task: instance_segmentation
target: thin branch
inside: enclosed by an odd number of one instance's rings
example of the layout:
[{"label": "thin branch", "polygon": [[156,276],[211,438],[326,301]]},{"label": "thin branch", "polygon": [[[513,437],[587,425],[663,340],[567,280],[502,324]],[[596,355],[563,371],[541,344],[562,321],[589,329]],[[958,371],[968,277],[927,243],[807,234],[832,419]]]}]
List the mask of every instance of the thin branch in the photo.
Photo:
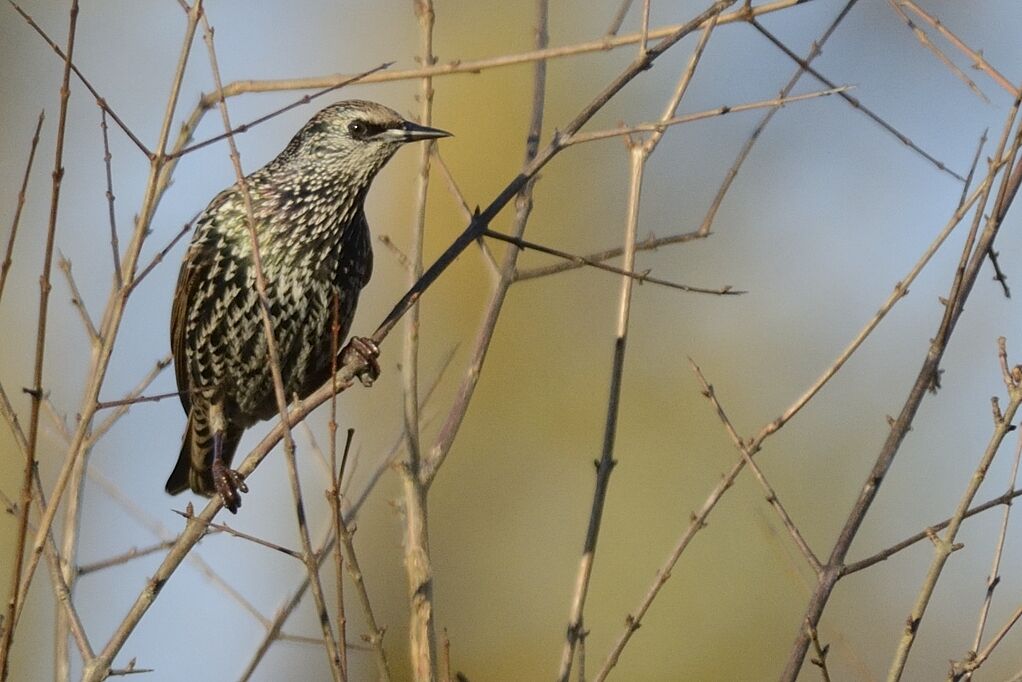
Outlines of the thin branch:
[{"label": "thin branch", "polygon": [[[150,370],[123,399],[119,400],[115,411],[111,414],[90,433],[87,443],[90,447],[106,434],[116,421],[122,417],[135,402],[145,402],[140,399],[142,392],[172,363],[172,355],[169,354],[156,362]],[[97,410],[105,406],[110,408],[110,403],[97,403]]]},{"label": "thin branch", "polygon": [[[31,408],[27,439],[28,451],[25,459],[16,542],[11,562],[13,566],[8,604],[0,638],[0,681],[6,681],[9,673],[10,653],[19,613],[28,594],[19,592],[28,531],[28,522],[33,495],[32,480],[37,466],[39,423],[43,393],[42,379],[45,351],[49,295],[51,288],[51,272],[60,194],[64,170],[63,155],[70,91],[71,56],[74,50],[78,13],[78,0],[71,0],[67,45],[67,53],[60,92],[60,99],[54,158],[50,207],[41,275],[31,397]],[[30,580],[32,571],[27,569],[25,578]],[[50,508],[56,507],[56,500]],[[90,649],[87,656],[93,655]]]},{"label": "thin branch", "polygon": [[[596,481],[584,543],[571,601],[568,623],[557,678],[559,682],[568,682],[579,641],[584,637],[584,609],[588,593],[611,475],[617,463],[614,457],[625,357],[629,328],[633,279],[626,275],[621,277],[609,388],[600,458],[596,462]],[[629,139],[629,184],[626,217],[624,227],[622,264],[625,271],[634,271],[642,183],[647,161],[655,151],[666,130],[663,126],[653,130],[645,140],[640,142]],[[710,17],[659,120],[666,121],[674,117],[692,79],[711,35],[717,24],[717,18],[726,5],[717,5],[715,13]],[[649,7],[647,2],[643,10],[648,14]]]},{"label": "thin branch", "polygon": [[[433,145],[433,154],[444,180],[450,192],[457,202],[460,212],[465,220],[471,220],[473,214],[451,171],[439,151],[439,146]],[[494,255],[485,239],[479,238],[477,242],[494,279],[499,278],[499,271],[500,267]]]},{"label": "thin branch", "polygon": [[626,16],[632,4],[633,0],[622,0],[606,32],[606,36],[616,36],[621,27]]},{"label": "thin branch", "polygon": [[888,0],[891,7],[913,33],[922,46],[927,49],[950,70],[952,74],[960,80],[985,103],[989,104],[990,100],[980,89],[977,84],[931,41],[926,33],[912,21],[899,4],[899,0]]},{"label": "thin branch", "polygon": [[[329,479],[331,483],[326,492],[331,508],[331,520],[335,538],[340,534],[339,527],[344,524],[341,501],[341,493],[347,459],[354,435],[354,428],[348,428],[341,464],[338,468],[337,459],[337,388],[336,384],[337,366],[341,343],[340,302],[339,292],[334,291],[331,303],[331,378],[334,394],[330,402],[330,416],[328,424],[329,444]],[[335,586],[337,605],[338,633],[338,644],[342,676],[348,680],[348,662],[346,632],[346,612],[345,608],[343,571],[344,559],[339,545],[335,542]],[[309,428],[309,437],[314,441],[313,434]],[[304,426],[308,427],[308,422],[302,422]]]},{"label": "thin branch", "polygon": [[17,196],[14,215],[12,222],[4,259],[0,268],[0,299],[1,301],[8,273],[13,261],[13,251],[22,212],[26,199],[27,188],[35,155],[39,142],[41,130],[46,114],[41,110],[30,145],[30,150],[23,178]]},{"label": "thin branch", "polygon": [[[201,521],[211,530],[208,532],[216,531],[220,531],[227,534],[250,542],[286,555],[301,561],[303,560],[301,553],[278,544],[257,537],[233,528],[226,524],[222,523],[209,522]],[[195,517],[193,510],[190,505],[185,511],[171,510],[186,519],[191,519]]]},{"label": "thin branch", "polygon": [[[895,554],[924,540],[929,539],[949,525],[951,519],[949,518],[930,526],[912,536],[868,557],[858,561],[846,564],[841,575],[849,575],[871,567],[876,564],[885,561]],[[1022,496],[1022,490],[1016,490],[1011,493],[1002,494],[983,503],[970,508],[962,518],[969,518],[998,506],[1011,505],[1015,498]]]},{"label": "thin branch", "polygon": [[565,141],[565,145],[573,145],[648,132],[661,132],[668,127],[725,115],[765,108],[779,108],[791,103],[809,100],[847,92],[853,86],[836,86],[823,90],[791,96],[785,96],[736,105],[724,105],[712,109],[656,121],[611,129],[577,133]]},{"label": "thin branch", "polygon": [[[986,593],[977,621],[976,632],[971,650],[966,658],[975,657],[979,651],[982,643],[984,630],[992,604],[994,592],[1000,581],[1000,566],[1005,546],[1011,509],[1011,504],[1006,504],[1003,511],[998,539],[993,556],[991,569],[987,580]],[[1022,459],[1022,436],[1018,441],[1010,475],[1008,488],[1005,494],[1009,499],[1016,493],[1016,485],[1020,463]],[[971,679],[971,671],[967,678]]]},{"label": "thin branch", "polygon": [[[740,169],[767,126],[780,109],[779,105],[770,109],[760,120],[752,131],[727,172],[700,225],[699,232],[705,236],[709,233],[716,216]],[[805,63],[811,63],[822,51],[822,47],[836,30],[858,0],[849,0],[824,32],[812,45],[804,58]],[[805,72],[800,65],[779,93],[780,98],[788,97]]]},{"label": "thin branch", "polygon": [[[855,108],[859,110],[910,149],[927,160],[939,170],[962,182],[966,179],[962,176],[948,168],[944,163],[918,146],[913,141],[860,102],[857,98],[842,92],[838,95]],[[780,50],[804,70],[829,88],[837,88],[836,84],[827,78],[801,58],[753,18],[749,23]]]},{"label": "thin branch", "polygon": [[162,262],[166,256],[182,238],[191,231],[200,214],[196,214],[192,219],[185,223],[168,243],[168,244],[158,251],[150,261],[130,282],[127,287],[126,291],[130,294],[153,269]]},{"label": "thin branch", "polygon": [[[225,132],[191,145],[175,150],[167,158],[178,158],[220,141],[232,138],[236,135],[247,132],[254,127],[298,107],[308,104],[318,98],[358,82],[364,81],[368,76],[388,69],[392,63],[386,62],[375,67],[325,87],[314,93],[305,95],[286,105],[233,128],[228,128]],[[200,107],[207,110],[220,103],[220,99],[205,94],[200,102]],[[218,83],[216,93],[221,90]]]},{"label": "thin branch", "polygon": [[759,466],[754,461],[747,445],[737,432],[715,394],[714,388],[706,379],[701,370],[690,358],[689,363],[699,382],[704,396],[708,399],[715,410],[735,448],[745,461],[766,494],[767,501],[775,511],[799,550],[803,558],[817,574],[821,573],[823,566],[782,504],[777,494],[766,478]]},{"label": "thin branch", "polygon": [[[567,260],[547,266],[540,266],[525,270],[516,270],[515,281],[523,281],[547,276],[575,269],[621,256],[624,251],[624,247],[616,247],[584,256],[572,256]],[[659,238],[652,234],[644,240],[636,242],[635,247],[636,251],[655,250],[662,246],[688,242],[704,238],[709,235],[696,231],[692,231]]]},{"label": "thin branch", "polygon": [[119,288],[123,282],[123,274],[121,269],[120,250],[115,213],[115,196],[113,192],[112,167],[112,156],[109,145],[107,118],[107,110],[101,107],[101,125],[104,153],[103,157],[106,177],[106,196],[108,204],[108,208],[115,287]]},{"label": "thin branch", "polygon": [[[1022,402],[1022,367],[1016,367],[1005,372],[1004,379],[1009,399],[1002,416],[996,421],[993,434],[962,496],[943,536],[933,536],[934,556],[920,590],[888,673],[888,679],[894,682],[901,678],[920,624],[948,558],[960,546],[955,543],[961,524],[991,465],[1004,438],[1015,428],[1012,422]],[[1007,366],[1005,340],[1002,336],[999,340],[999,352],[1003,366]]]},{"label": "thin branch", "polygon": [[[402,382],[404,431],[408,458],[404,466],[400,468],[403,493],[403,512],[405,524],[404,558],[409,600],[409,646],[412,678],[420,682],[431,682],[438,678],[438,667],[433,597],[433,575],[429,545],[427,501],[429,487],[420,477],[422,454],[420,447],[420,429],[418,380],[420,312],[418,303],[412,303],[404,319],[401,378]],[[431,141],[418,147],[419,157],[408,269],[409,286],[413,286],[423,274],[423,247],[430,172],[431,150],[435,143]],[[419,24],[419,63],[426,68],[437,63],[433,51],[433,35],[435,14],[432,0],[414,0],[413,10]],[[432,124],[433,91],[432,78],[427,75],[420,80],[418,97],[420,104],[419,123],[428,126]],[[346,548],[351,544],[342,522],[338,528]]]},{"label": "thin branch", "polygon": [[78,312],[81,319],[90,343],[90,345],[93,349],[97,348],[101,340],[98,332],[94,324],[82,297],[72,273],[72,262],[61,254],[58,260],[58,267],[64,274],[71,293],[71,303]]},{"label": "thin branch", "polygon": [[109,568],[126,564],[135,559],[144,557],[169,548],[173,544],[174,540],[164,540],[146,547],[140,548],[134,547],[127,551],[102,560],[86,564],[79,565],[76,570],[77,577],[80,577]]},{"label": "thin branch", "polygon": [[1020,90],[1015,86],[986,60],[982,52],[971,49],[952,32],[938,19],[928,13],[911,0],[897,0],[899,4],[912,11],[941,34],[946,39],[970,59],[973,67],[985,73],[1007,92],[1013,96],[1018,96]]},{"label": "thin branch", "polygon": [[[64,63],[70,64],[70,69],[93,96],[97,104],[103,111],[107,112],[114,121],[146,157],[152,158],[153,154],[129,128],[109,105],[107,101],[92,85],[74,63],[64,52],[45,32],[34,20],[31,16],[12,0],[7,1],[29,25],[49,46]],[[69,44],[69,53],[71,52]]]},{"label": "thin branch", "polygon": [[608,265],[597,260],[592,260],[512,236],[486,229],[483,234],[488,237],[513,244],[521,250],[530,249],[558,257],[564,259],[577,266],[586,266],[617,274],[642,284],[647,283],[658,285],[685,292],[726,296],[740,295],[747,292],[733,289],[729,284],[714,289],[691,286],[649,276],[649,271],[640,272]]},{"label": "thin branch", "polygon": [[[263,270],[256,228],[256,220],[251,196],[234,139],[225,99],[220,98],[219,107],[238,187],[244,202],[248,232],[251,244],[251,257],[260,306],[260,312],[278,412],[284,432],[285,460],[291,485],[302,549],[302,558],[310,577],[311,585],[332,676],[335,682],[342,682],[344,678],[340,663],[337,641],[335,640],[308,528],[297,468],[295,449],[288,412],[288,401],[285,393],[278,349],[275,338],[267,291],[268,287]],[[221,91],[221,79],[213,38],[213,31],[205,14],[201,18],[210,65],[217,91]]]},{"label": "thin branch", "polygon": [[956,662],[952,664],[952,671],[949,680],[959,680],[965,674],[975,671],[987,660],[993,651],[1003,640],[1008,633],[1022,618],[1022,606],[1019,606],[1006,622],[994,635],[984,649],[976,653],[975,657],[964,663],[960,664]]},{"label": "thin branch", "polygon": [[[476,60],[457,60],[428,67],[375,73],[360,81],[365,84],[421,79],[426,76],[435,77],[466,73],[475,74],[491,69],[610,50],[640,43],[644,35],[642,31],[610,38],[603,36],[586,42]],[[315,89],[333,86],[352,77],[346,73],[306,78],[254,80],[241,80],[227,84],[223,89],[223,96],[229,98],[248,93],[287,90]],[[726,14],[720,15],[717,25],[747,22],[755,18],[805,4],[813,0],[774,0],[754,7],[744,6]],[[649,30],[646,40],[673,39],[676,34],[685,35],[704,26],[710,19],[705,13],[699,16],[699,23],[692,27],[691,22],[664,26]],[[199,106],[208,108],[216,103],[221,93],[213,92],[205,95]]]}]

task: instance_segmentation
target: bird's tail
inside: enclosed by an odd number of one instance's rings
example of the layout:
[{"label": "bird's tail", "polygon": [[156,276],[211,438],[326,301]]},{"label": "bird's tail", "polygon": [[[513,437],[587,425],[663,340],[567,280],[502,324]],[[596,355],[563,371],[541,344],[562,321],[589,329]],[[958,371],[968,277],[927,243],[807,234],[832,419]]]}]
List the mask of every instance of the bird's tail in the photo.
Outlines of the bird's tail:
[{"label": "bird's tail", "polygon": [[[194,492],[207,497],[213,496],[216,492],[212,476],[213,446],[213,435],[209,426],[208,417],[194,407],[190,411],[178,461],[165,486],[166,493],[175,495],[189,488]],[[223,442],[222,457],[225,465],[229,466],[238,446],[243,430],[228,424]]]}]

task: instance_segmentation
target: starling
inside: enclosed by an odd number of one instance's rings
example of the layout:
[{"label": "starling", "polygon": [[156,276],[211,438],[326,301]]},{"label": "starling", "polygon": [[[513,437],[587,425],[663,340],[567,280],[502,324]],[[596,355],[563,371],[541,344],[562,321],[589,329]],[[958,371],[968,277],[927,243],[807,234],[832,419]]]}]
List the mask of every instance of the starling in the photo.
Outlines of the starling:
[{"label": "starling", "polygon": [[[394,111],[377,103],[353,100],[330,105],[312,117],[273,161],[246,177],[285,394],[304,398],[330,378],[334,341],[331,329],[336,314],[340,329],[338,342],[347,336],[361,290],[371,278],[373,255],[363,204],[373,178],[403,143],[449,136],[447,132],[409,122]],[[165,486],[172,495],[188,489],[207,497],[217,494],[234,514],[247,487],[238,472],[228,468],[245,428],[278,412],[256,284],[249,219],[241,189],[236,183],[216,196],[200,217],[178,277],[171,315],[171,342],[181,402],[188,418],[179,459]],[[343,352],[359,352],[369,362],[368,383],[378,374],[376,346],[367,339],[353,338]]]}]

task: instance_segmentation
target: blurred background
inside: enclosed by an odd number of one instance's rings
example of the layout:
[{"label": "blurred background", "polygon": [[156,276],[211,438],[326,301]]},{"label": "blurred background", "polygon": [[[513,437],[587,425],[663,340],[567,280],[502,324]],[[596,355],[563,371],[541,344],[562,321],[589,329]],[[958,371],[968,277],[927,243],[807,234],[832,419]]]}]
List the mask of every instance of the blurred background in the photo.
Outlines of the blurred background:
[{"label": "blurred background", "polygon": [[[710,239],[639,253],[636,269],[685,284],[747,290],[741,297],[700,296],[644,284],[635,288],[613,475],[585,618],[588,668],[596,671],[697,508],[739,457],[688,366],[699,363],[740,433],[749,437],[787,408],[842,351],[946,223],[958,204],[961,185],[836,96],[790,104],[767,127],[720,209]],[[556,672],[590,506],[605,413],[620,280],[610,273],[582,269],[513,285],[466,421],[430,495],[430,526],[437,628],[449,638],[452,666],[474,681],[550,679]],[[619,663],[616,680],[773,680],[784,665],[814,579],[752,479],[744,472],[685,554]],[[826,557],[909,390],[938,324],[966,230],[960,227],[862,349],[808,407],[767,443],[758,461],[817,555]],[[1002,294],[988,263],[946,354],[940,392],[927,398],[849,557],[865,557],[951,515],[991,433],[990,396],[1003,395],[995,339],[1007,336],[1010,361],[1022,361],[1019,305]],[[813,65],[954,171],[965,174],[984,130],[998,140],[1013,98],[942,42],[989,98],[980,99],[922,46],[886,2],[865,1],[854,8]],[[265,627],[210,576],[213,571],[268,619],[302,580],[299,561],[220,534],[197,547],[206,568],[187,562],[177,571],[116,661],[155,669],[148,680],[237,680],[265,633]],[[27,424],[38,296],[63,63],[11,7],[0,8],[0,234],[5,245],[37,113],[47,112],[0,316],[0,379]],[[415,68],[419,30],[411,3],[209,1],[223,81],[355,73],[393,60],[393,69]],[[79,563],[86,564],[175,535],[188,499],[163,493],[186,420],[176,399],[136,405],[93,449],[84,497]],[[113,0],[81,7],[75,62],[139,138],[155,145],[186,23],[179,4]],[[520,169],[531,101],[532,64],[435,78],[434,124],[456,134],[438,146],[470,205],[487,205]],[[627,200],[628,156],[620,137],[567,149],[542,172],[526,238],[582,255],[621,245]],[[820,627],[835,680],[883,678],[933,552],[925,541],[838,585]],[[643,188],[639,236],[664,236],[696,229],[762,110],[673,127],[651,159]],[[100,115],[93,97],[73,78],[56,248],[71,261],[83,302],[99,320],[112,279]],[[970,648],[1002,514],[998,509],[966,522],[922,626],[905,678],[936,680]],[[422,384],[431,385],[450,353],[454,358],[425,411],[427,444],[446,415],[491,290],[489,268],[476,248],[467,251],[422,300]],[[407,679],[407,605],[398,476],[388,470],[358,515],[356,545],[396,679]],[[686,113],[775,97],[796,66],[749,25],[733,24],[716,29],[680,111]],[[119,399],[169,352],[169,313],[183,240],[130,298],[101,400]],[[523,52],[533,47],[534,3],[438,0],[434,49],[441,63]],[[400,335],[382,346],[383,378],[369,391],[357,387],[340,397],[338,422],[357,431],[349,491],[360,491],[401,434]],[[89,345],[63,275],[54,267],[44,384],[54,405],[73,428],[90,363]],[[1014,83],[1022,79],[1018,2],[927,0],[921,3]],[[142,252],[144,264],[235,175],[223,142],[183,157]],[[549,61],[544,140],[569,120],[636,55],[634,45]],[[270,120],[237,138],[246,173],[272,159],[319,106],[351,96],[376,100],[414,117],[418,81],[350,87]],[[94,646],[101,647],[162,559],[159,553],[80,578],[75,598]],[[249,480],[251,491],[231,526],[292,548],[299,545],[282,453],[277,449]],[[657,119],[696,43],[693,34],[629,85],[586,126],[591,131]],[[366,210],[373,232],[409,249],[417,153],[405,150],[381,173]],[[52,677],[54,605],[46,569],[41,566],[14,644],[13,680]],[[138,149],[110,123],[117,224],[126,245],[150,166]],[[617,0],[551,2],[550,45],[559,47],[602,37],[620,4]],[[362,297],[353,332],[370,334],[408,285],[393,252],[377,243],[375,276]],[[816,0],[761,20],[800,55],[823,33],[845,2]],[[283,640],[272,647],[252,679],[326,679],[329,671],[320,645]],[[435,173],[428,203],[426,262],[433,260],[465,226],[457,203]],[[329,530],[323,470],[302,428],[296,434],[314,542]],[[988,632],[1014,612],[1022,585],[1022,545],[1012,524]],[[213,84],[205,49],[197,35],[172,132]],[[228,104],[236,125],[292,102],[303,92],[275,92],[234,97]],[[1022,633],[1011,632],[976,679],[1002,679],[1022,669]],[[39,452],[42,480],[51,486],[67,449],[60,431],[44,413]],[[1010,287],[1022,282],[1018,210],[1012,209],[997,244]],[[23,461],[6,426],[0,429],[0,492],[17,498]],[[61,45],[67,38],[67,4],[28,0],[22,6]],[[705,3],[652,2],[651,27],[681,23],[705,8]],[[1008,488],[1012,454],[1006,442],[977,499],[987,500]],[[284,626],[289,635],[320,636],[308,598]],[[0,556],[10,557],[16,535],[15,516],[0,518]],[[371,655],[352,650],[353,680],[373,677]],[[223,131],[214,111],[197,129],[197,141]],[[349,641],[365,631],[354,601],[349,606]],[[307,423],[325,444],[327,414],[320,410]],[[642,4],[635,3],[620,32],[638,31]],[[175,391],[169,368],[145,392]],[[251,450],[268,428],[264,423],[247,433],[240,451]],[[524,253],[522,268],[555,262],[547,256]],[[823,88],[807,75],[795,92]],[[818,680],[818,670],[806,662],[801,679]],[[510,210],[492,226],[506,232]]]}]

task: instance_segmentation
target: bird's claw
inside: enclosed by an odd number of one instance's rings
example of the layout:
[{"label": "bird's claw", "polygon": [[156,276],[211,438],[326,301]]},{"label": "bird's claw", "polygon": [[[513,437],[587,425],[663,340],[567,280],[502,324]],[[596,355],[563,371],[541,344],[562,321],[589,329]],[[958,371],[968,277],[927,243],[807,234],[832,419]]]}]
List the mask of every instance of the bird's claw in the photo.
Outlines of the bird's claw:
[{"label": "bird's claw", "polygon": [[341,353],[342,361],[346,364],[354,358],[356,368],[355,373],[364,387],[370,387],[382,372],[378,361],[379,349],[375,342],[366,337],[352,337]]},{"label": "bird's claw", "polygon": [[212,475],[215,487],[224,505],[232,514],[236,514],[241,505],[241,492],[247,493],[249,489],[244,481],[244,477],[237,471],[226,466],[221,459],[215,458],[212,464]]}]

